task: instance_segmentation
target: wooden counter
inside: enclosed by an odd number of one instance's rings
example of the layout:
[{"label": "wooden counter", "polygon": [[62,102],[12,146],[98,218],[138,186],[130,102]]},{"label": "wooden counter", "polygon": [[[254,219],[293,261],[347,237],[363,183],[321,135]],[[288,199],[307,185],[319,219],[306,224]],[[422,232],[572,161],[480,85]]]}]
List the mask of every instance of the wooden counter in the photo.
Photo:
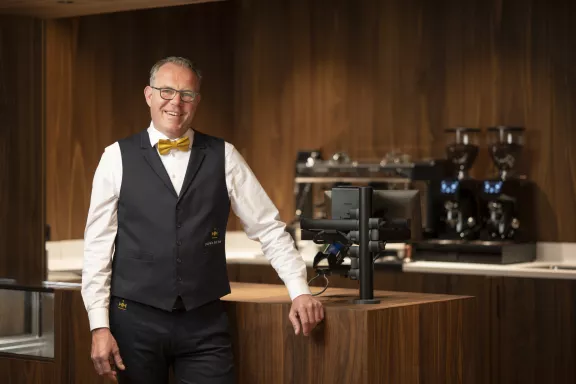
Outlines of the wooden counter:
[{"label": "wooden counter", "polygon": [[359,294],[355,289],[329,289],[319,298],[325,305],[326,320],[309,337],[295,336],[288,316],[290,304],[285,287],[278,285],[232,283],[233,293],[225,298],[228,303],[234,333],[239,383],[434,383],[474,383],[472,357],[475,347],[470,344],[472,329],[474,299],[460,296],[394,292],[376,292],[374,296],[380,298],[381,303],[374,305],[356,305],[349,302]]},{"label": "wooden counter", "polygon": [[[232,283],[232,293],[224,298],[228,308],[233,336],[238,377],[238,384],[272,383],[276,384],[325,383],[474,383],[471,354],[475,350],[468,337],[473,331],[472,316],[475,300],[469,297],[395,292],[375,292],[381,303],[376,305],[353,305],[349,300],[357,296],[357,290],[345,289],[330,289],[318,298],[325,304],[326,320],[308,337],[295,335],[288,317],[291,304],[284,285]],[[79,289],[54,289],[55,317],[55,359],[37,359],[30,357],[16,357],[4,354],[0,355],[0,376],[10,383],[48,383],[63,384],[105,383],[94,372],[90,356],[90,336],[87,316],[84,309]]]}]

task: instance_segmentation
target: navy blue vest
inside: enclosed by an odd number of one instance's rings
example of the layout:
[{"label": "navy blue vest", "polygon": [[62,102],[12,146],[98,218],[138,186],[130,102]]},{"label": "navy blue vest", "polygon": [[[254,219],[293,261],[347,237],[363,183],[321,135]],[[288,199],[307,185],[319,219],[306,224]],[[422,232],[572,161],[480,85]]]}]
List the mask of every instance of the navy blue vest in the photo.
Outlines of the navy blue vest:
[{"label": "navy blue vest", "polygon": [[122,157],[123,174],[118,205],[118,225],[112,271],[111,294],[170,311],[179,295],[187,309],[194,308],[231,293],[226,269],[225,242],[226,228],[230,210],[230,202],[227,190],[225,174],[225,144],[223,140],[197,132],[194,135],[192,151],[180,195],[176,194],[166,170],[155,147],[151,146],[147,130],[119,141]]}]

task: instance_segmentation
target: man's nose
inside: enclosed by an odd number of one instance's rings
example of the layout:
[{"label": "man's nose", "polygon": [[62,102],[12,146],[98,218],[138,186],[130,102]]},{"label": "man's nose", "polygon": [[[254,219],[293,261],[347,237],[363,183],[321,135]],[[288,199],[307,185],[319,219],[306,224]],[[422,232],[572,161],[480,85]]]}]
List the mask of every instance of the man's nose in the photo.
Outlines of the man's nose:
[{"label": "man's nose", "polygon": [[183,103],[181,99],[181,94],[178,92],[177,91],[175,95],[170,102],[171,104],[175,105],[179,105]]}]

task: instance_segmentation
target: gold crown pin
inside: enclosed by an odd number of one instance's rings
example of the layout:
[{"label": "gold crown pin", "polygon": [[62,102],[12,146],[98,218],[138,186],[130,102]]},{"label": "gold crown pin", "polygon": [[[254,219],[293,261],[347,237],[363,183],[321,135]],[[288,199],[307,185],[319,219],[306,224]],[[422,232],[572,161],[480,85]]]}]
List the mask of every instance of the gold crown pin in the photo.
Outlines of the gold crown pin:
[{"label": "gold crown pin", "polygon": [[127,305],[124,301],[123,299],[118,305],[118,308],[122,310],[126,310],[127,309]]}]

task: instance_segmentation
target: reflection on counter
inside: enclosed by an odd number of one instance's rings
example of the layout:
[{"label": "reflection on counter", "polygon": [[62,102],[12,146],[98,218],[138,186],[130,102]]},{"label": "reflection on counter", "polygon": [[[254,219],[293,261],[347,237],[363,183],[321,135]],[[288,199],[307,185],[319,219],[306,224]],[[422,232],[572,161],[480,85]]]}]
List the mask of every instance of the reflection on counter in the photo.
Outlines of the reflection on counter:
[{"label": "reflection on counter", "polygon": [[0,334],[0,352],[13,354],[49,358],[54,358],[54,292],[28,291],[24,290],[0,289]]}]

